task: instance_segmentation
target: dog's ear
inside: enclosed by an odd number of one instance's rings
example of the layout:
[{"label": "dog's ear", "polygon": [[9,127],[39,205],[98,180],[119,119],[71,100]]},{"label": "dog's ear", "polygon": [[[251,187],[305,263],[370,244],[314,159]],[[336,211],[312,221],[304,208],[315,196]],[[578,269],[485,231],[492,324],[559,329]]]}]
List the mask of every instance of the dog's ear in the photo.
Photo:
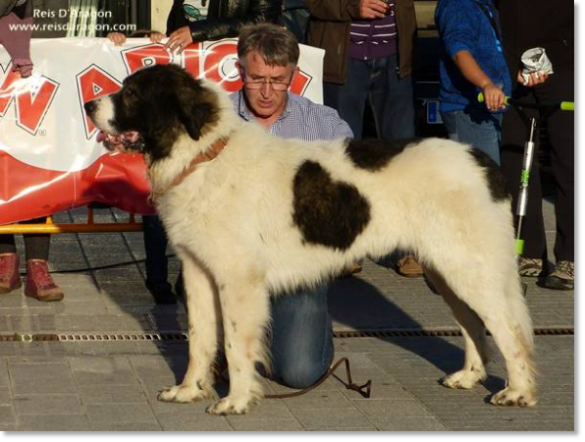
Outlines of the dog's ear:
[{"label": "dog's ear", "polygon": [[193,79],[183,87],[177,91],[178,115],[181,122],[187,131],[190,137],[196,141],[201,137],[204,126],[209,123],[212,116],[212,106],[208,99],[208,93],[200,84],[198,80]]}]

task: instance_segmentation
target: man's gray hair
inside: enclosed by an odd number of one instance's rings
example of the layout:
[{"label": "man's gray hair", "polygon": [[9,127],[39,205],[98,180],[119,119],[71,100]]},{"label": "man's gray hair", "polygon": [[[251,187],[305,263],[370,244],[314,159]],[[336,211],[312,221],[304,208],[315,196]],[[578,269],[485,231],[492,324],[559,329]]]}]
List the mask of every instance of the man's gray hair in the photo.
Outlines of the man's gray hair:
[{"label": "man's gray hair", "polygon": [[296,65],[299,58],[299,45],[294,35],[287,29],[277,25],[268,23],[253,25],[248,25],[242,28],[239,34],[239,39],[237,47],[237,51],[239,59],[243,66],[245,62],[245,56],[252,51],[258,52],[262,57],[264,62],[270,66],[281,66]]}]

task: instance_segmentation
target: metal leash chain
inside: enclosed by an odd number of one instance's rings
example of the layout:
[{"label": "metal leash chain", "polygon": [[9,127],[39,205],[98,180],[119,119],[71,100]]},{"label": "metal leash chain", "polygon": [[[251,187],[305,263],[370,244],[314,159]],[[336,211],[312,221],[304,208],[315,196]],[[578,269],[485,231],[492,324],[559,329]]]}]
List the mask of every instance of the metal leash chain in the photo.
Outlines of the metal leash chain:
[{"label": "metal leash chain", "polygon": [[352,390],[357,392],[365,398],[369,398],[371,393],[371,380],[368,380],[364,385],[358,385],[352,381],[349,361],[345,356],[337,361],[334,365],[330,367],[324,375],[314,384],[308,388],[290,393],[282,394],[265,395],[264,398],[273,399],[283,399],[295,397],[305,394],[313,390],[319,386],[336,371],[341,364],[345,362],[347,382],[347,384],[338,378],[344,385],[346,389]]}]

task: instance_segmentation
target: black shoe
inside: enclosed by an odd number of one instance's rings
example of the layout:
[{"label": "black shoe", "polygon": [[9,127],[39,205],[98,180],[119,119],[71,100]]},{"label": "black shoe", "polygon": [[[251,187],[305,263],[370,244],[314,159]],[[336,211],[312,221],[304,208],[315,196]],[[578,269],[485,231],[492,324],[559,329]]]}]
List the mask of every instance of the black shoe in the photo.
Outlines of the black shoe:
[{"label": "black shoe", "polygon": [[177,298],[171,289],[171,285],[168,283],[162,283],[152,284],[147,281],[146,286],[149,291],[152,295],[156,304],[161,305],[171,305],[177,303]]}]

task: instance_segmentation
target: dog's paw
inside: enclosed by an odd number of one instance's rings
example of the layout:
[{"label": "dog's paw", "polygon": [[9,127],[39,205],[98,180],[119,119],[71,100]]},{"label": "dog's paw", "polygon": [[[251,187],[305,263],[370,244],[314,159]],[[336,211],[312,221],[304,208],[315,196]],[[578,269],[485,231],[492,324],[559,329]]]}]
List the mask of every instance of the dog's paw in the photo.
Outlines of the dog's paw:
[{"label": "dog's paw", "polygon": [[445,377],[441,380],[441,384],[448,388],[455,389],[470,389],[474,387],[482,378],[481,372],[470,370],[461,370]]},{"label": "dog's paw", "polygon": [[216,415],[225,415],[244,414],[248,413],[253,406],[258,402],[258,399],[240,397],[242,398],[235,398],[228,396],[221,399],[208,407],[206,411],[211,414]]},{"label": "dog's paw", "polygon": [[514,390],[508,387],[503,390],[497,393],[492,397],[490,402],[495,405],[506,406],[512,406],[527,407],[536,405],[537,401],[535,395],[530,392],[525,392]]},{"label": "dog's paw", "polygon": [[158,400],[163,402],[186,403],[194,402],[213,397],[210,393],[195,386],[186,386],[178,385],[166,390],[162,391],[157,395]]}]

